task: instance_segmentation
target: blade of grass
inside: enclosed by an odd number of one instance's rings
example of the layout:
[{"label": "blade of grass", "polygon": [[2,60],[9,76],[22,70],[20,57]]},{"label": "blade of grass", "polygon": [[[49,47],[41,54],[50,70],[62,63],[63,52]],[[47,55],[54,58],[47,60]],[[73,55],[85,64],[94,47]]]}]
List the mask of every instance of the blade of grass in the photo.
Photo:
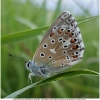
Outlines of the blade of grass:
[{"label": "blade of grass", "polygon": [[73,77],[81,75],[93,75],[97,76],[100,74],[98,73],[90,70],[84,69],[76,69],[78,70],[74,69],[76,70],[70,70],[66,72],[61,73],[53,76],[40,81],[25,87],[25,88],[19,90],[14,92],[14,93],[11,94],[6,97],[7,98],[12,98],[16,97],[27,90],[33,87],[45,84],[50,82],[53,81],[61,80],[61,79]]},{"label": "blade of grass", "polygon": [[78,22],[78,24],[80,24],[91,21],[99,18],[99,16],[96,16],[88,18],[85,19],[77,20]]},{"label": "blade of grass", "polygon": [[[49,28],[49,26],[45,27],[32,30],[21,32],[14,34],[9,35],[1,37],[1,45],[3,45],[9,43],[14,42],[25,39],[36,36],[40,35],[41,33]],[[78,21],[79,23],[80,24],[93,20],[98,18],[98,16],[94,16],[96,17],[88,18],[81,20]]]},{"label": "blade of grass", "polygon": [[44,28],[40,28],[32,30],[21,32],[14,34],[9,35],[1,37],[1,45],[2,45],[13,42],[25,39],[36,36],[40,35],[43,31],[47,30],[48,27],[42,27]]}]

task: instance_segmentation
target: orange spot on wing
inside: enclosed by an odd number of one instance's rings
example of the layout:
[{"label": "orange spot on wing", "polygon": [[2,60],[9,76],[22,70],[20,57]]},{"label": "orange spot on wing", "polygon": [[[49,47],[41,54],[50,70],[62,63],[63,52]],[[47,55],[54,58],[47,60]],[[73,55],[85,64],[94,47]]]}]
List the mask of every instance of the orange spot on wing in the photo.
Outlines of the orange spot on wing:
[{"label": "orange spot on wing", "polygon": [[72,37],[72,34],[70,32],[69,37]]},{"label": "orange spot on wing", "polygon": [[65,34],[69,34],[71,32],[65,32]]},{"label": "orange spot on wing", "polygon": [[72,48],[72,49],[77,50],[77,48],[75,44]]},{"label": "orange spot on wing", "polygon": [[60,30],[58,30],[58,34],[62,34],[62,31]]},{"label": "orange spot on wing", "polygon": [[79,56],[75,55],[74,54],[73,58],[77,58]]},{"label": "orange spot on wing", "polygon": [[76,43],[75,42],[72,38],[70,42],[72,43]]},{"label": "orange spot on wing", "polygon": [[53,33],[51,33],[50,36],[51,37],[55,34]]}]

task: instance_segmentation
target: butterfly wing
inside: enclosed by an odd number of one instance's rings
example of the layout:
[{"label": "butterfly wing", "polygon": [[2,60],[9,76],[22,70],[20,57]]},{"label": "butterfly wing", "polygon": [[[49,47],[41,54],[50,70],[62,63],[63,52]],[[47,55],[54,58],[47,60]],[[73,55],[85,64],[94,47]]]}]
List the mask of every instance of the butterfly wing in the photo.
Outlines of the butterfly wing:
[{"label": "butterfly wing", "polygon": [[62,70],[66,69],[72,65],[76,64],[77,63],[82,59],[84,51],[84,45],[79,28],[78,29],[77,23],[72,15],[68,12],[63,12],[54,22],[48,30],[40,44],[34,56],[33,60],[36,62],[37,66],[47,66],[52,72],[56,72],[56,71],[58,72]]}]

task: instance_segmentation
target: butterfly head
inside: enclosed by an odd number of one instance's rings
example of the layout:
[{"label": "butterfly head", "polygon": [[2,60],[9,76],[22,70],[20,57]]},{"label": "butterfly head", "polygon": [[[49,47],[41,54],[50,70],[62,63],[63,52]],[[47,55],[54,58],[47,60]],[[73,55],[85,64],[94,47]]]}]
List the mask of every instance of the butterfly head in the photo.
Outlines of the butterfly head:
[{"label": "butterfly head", "polygon": [[46,66],[37,66],[35,62],[30,60],[24,65],[26,65],[26,69],[29,70],[30,70],[31,73],[29,75],[30,81],[32,79],[30,77],[33,76],[47,77],[49,72],[45,67]]},{"label": "butterfly head", "polygon": [[33,63],[30,59],[25,65],[26,65],[26,69],[28,70],[32,69],[30,68],[33,67]]}]

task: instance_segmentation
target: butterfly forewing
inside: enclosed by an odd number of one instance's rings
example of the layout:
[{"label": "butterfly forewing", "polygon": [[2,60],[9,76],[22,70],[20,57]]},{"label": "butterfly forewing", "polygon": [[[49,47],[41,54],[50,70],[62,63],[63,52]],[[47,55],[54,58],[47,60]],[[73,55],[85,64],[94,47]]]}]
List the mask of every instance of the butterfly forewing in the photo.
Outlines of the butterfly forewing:
[{"label": "butterfly forewing", "polygon": [[55,68],[56,70],[56,67],[58,71],[62,69],[63,71],[63,69],[67,69],[69,66],[73,65],[81,60],[83,56],[84,50],[84,45],[79,28],[78,29],[77,23],[72,15],[68,12],[63,12],[54,22],[48,30],[40,44],[34,56],[34,61],[36,62],[37,66],[43,65],[48,67],[52,69]]}]

